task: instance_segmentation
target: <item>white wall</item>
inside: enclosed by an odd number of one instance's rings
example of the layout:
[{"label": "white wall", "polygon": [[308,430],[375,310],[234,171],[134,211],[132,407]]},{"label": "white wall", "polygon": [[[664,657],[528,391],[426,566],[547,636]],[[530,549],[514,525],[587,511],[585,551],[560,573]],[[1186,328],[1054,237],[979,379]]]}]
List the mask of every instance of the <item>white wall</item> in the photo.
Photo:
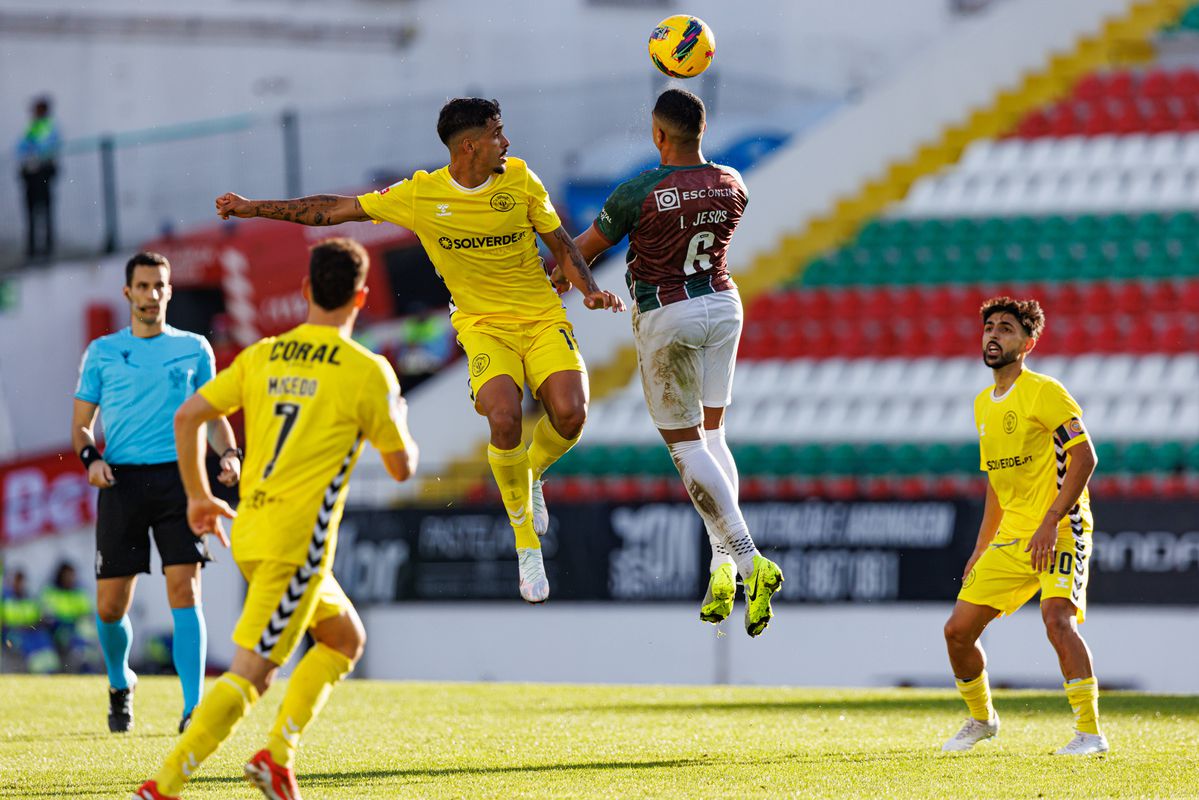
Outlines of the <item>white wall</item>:
[{"label": "white wall", "polygon": [[[763,636],[750,640],[741,624],[742,605],[719,629],[699,621],[695,605],[555,604],[529,608],[515,598],[510,604],[403,604],[367,608],[362,615],[370,638],[358,676],[378,679],[592,683],[629,683],[836,686],[891,686],[901,684],[953,686],[941,631],[952,604],[829,606],[777,606],[775,619]],[[1081,630],[1094,654],[1095,671],[1102,685],[1157,692],[1196,693],[1199,683],[1194,664],[1199,655],[1199,617],[1191,608],[1094,606]],[[1009,618],[997,620],[983,637],[992,684],[1057,688],[1061,683],[1058,665],[1034,603]]]},{"label": "white wall", "polygon": [[[271,112],[287,106],[327,106],[428,93],[460,93],[472,87],[489,90],[598,81],[649,81],[654,73],[644,49],[650,30],[663,16],[683,10],[674,5],[606,5],[570,0],[495,4],[484,0],[413,0],[399,3],[281,0],[105,0],[0,0],[0,12],[13,20],[51,19],[61,13],[102,17],[274,20],[374,27],[412,26],[417,33],[409,47],[266,41],[256,44],[200,38],[34,33],[0,27],[0,143],[12,141],[23,125],[21,110],[33,94],[47,90],[57,98],[62,125],[71,136],[89,135],[108,130],[128,130],[247,112]],[[886,73],[953,23],[946,0],[906,0],[901,4],[879,0],[757,0],[750,15],[742,7],[719,0],[691,0],[685,11],[703,18],[716,30],[720,70],[839,94],[865,84]]]}]

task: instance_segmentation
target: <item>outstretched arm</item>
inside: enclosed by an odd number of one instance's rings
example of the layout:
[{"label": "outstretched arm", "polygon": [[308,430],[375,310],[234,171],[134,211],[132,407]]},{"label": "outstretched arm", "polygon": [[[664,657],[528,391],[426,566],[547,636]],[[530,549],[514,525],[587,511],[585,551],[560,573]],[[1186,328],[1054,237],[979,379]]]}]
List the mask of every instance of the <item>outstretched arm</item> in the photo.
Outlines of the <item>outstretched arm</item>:
[{"label": "outstretched arm", "polygon": [[566,232],[564,227],[560,226],[548,234],[542,234],[542,238],[553,255],[565,278],[584,294],[584,305],[590,309],[609,308],[614,312],[625,311],[624,301],[612,292],[601,290],[596,283],[587,263],[575,242]]},{"label": "outstretched arm", "polygon": [[323,226],[334,225],[349,221],[367,221],[371,219],[362,208],[356,197],[335,195],[316,195],[290,200],[251,200],[232,193],[227,193],[215,199],[217,214],[224,220],[231,216],[241,218],[261,217],[313,226]]}]

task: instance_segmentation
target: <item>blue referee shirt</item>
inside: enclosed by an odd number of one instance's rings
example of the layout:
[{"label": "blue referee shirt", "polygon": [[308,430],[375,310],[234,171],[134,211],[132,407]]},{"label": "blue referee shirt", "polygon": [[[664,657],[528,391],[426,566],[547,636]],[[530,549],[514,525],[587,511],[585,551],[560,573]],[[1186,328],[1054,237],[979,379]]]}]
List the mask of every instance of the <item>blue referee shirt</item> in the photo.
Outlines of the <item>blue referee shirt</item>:
[{"label": "blue referee shirt", "polygon": [[104,458],[109,464],[138,465],[167,463],[177,460],[172,417],[180,405],[215,374],[215,361],[212,349],[204,337],[164,325],[163,334],[149,338],[135,337],[129,327],[92,341],[83,355],[75,398],[86,402],[98,404],[106,441]]}]

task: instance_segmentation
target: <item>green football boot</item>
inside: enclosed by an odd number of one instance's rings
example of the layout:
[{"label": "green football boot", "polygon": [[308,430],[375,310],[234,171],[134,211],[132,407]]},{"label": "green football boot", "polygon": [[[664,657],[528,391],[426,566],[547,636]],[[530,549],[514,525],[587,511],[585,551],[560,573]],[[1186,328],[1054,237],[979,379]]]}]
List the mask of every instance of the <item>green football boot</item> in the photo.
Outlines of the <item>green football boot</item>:
[{"label": "green football boot", "polygon": [[743,579],[746,600],[745,627],[748,634],[752,637],[760,635],[768,625],[772,617],[771,598],[781,587],[784,577],[778,565],[761,555],[756,555],[753,562],[754,566],[751,575]]},{"label": "green football boot", "polygon": [[702,621],[714,624],[718,624],[724,621],[731,613],[733,607],[736,589],[734,567],[729,562],[721,565],[712,571],[708,587],[704,597],[699,616]]}]

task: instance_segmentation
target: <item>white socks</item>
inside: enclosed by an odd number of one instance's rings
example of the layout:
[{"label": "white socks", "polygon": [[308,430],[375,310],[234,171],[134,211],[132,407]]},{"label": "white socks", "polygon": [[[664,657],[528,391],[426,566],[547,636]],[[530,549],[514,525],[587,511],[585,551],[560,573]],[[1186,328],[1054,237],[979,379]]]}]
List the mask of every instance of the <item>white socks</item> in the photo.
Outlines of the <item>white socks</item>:
[{"label": "white socks", "polygon": [[715,532],[733,558],[742,577],[746,578],[752,573],[754,556],[759,555],[739,508],[732,484],[715,457],[708,449],[704,440],[681,442],[669,445],[670,452],[690,497],[709,532]]},{"label": "white socks", "polygon": [[[709,451],[731,484],[734,498],[739,498],[739,474],[732,454],[727,444],[724,426],[713,430],[701,428]],[[710,563],[710,573],[725,564],[733,564],[734,561],[719,534],[712,527],[705,525],[712,553]]]}]

